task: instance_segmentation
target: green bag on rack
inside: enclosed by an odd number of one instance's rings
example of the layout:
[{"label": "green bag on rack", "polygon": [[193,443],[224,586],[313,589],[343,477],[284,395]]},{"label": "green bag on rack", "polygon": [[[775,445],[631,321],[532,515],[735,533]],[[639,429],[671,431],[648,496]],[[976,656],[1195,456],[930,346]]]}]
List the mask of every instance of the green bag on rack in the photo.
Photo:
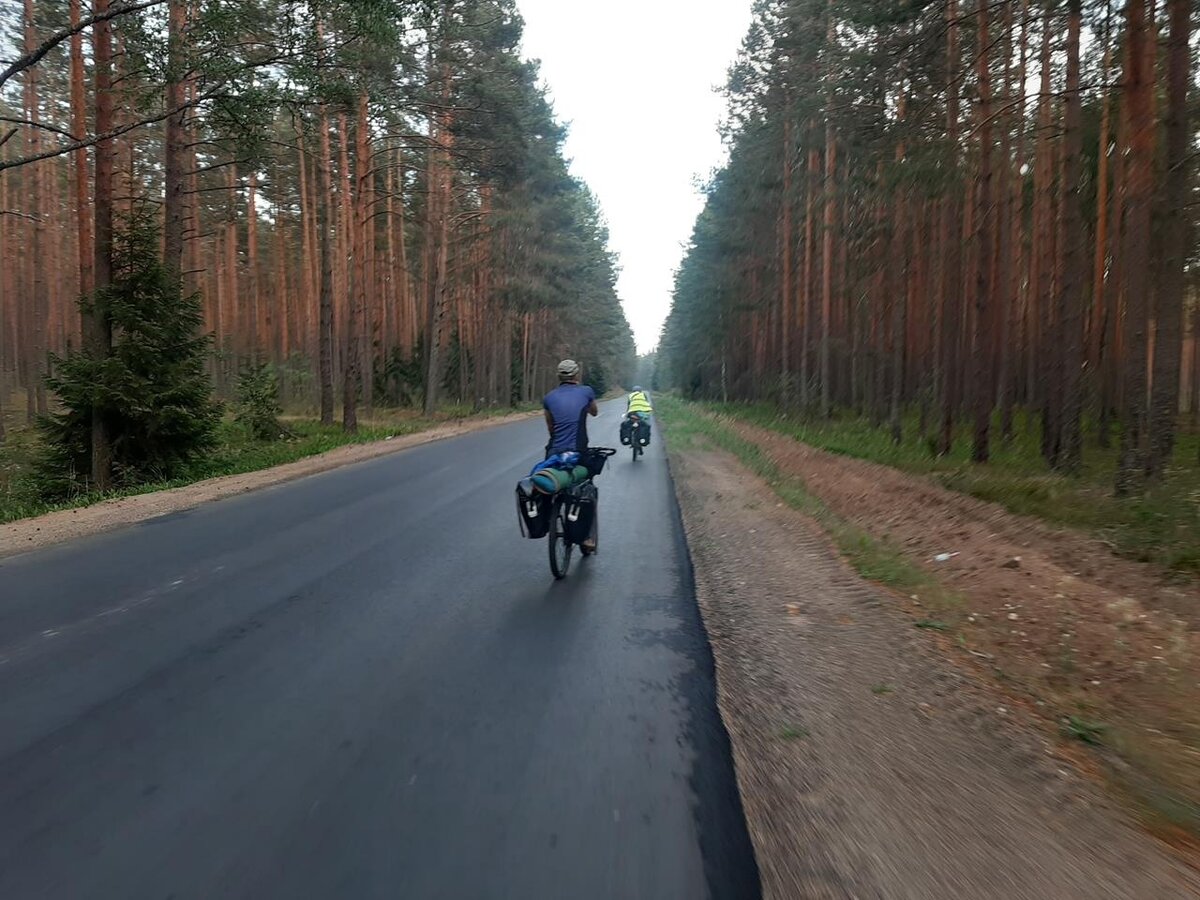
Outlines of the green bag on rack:
[{"label": "green bag on rack", "polygon": [[530,479],[535,489],[546,494],[553,494],[577,484],[584,482],[591,476],[591,471],[585,466],[580,465],[568,470],[549,468],[538,470]]}]

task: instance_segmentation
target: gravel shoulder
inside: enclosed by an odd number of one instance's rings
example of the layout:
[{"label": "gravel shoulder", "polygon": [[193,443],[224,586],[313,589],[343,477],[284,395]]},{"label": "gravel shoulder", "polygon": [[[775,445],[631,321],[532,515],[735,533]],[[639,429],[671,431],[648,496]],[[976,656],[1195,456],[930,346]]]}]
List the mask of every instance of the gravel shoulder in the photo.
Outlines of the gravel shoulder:
[{"label": "gravel shoulder", "polygon": [[188,509],[209,502],[328,471],[343,466],[365,461],[431,442],[448,439],[472,432],[530,418],[530,413],[516,413],[506,416],[460,420],[410,434],[396,436],[382,441],[349,445],[283,465],[248,473],[209,479],[182,487],[108,500],[87,507],[56,511],[45,515],[19,520],[0,526],[0,558],[43,548],[62,542],[92,535]]},{"label": "gravel shoulder", "polygon": [[928,632],[917,630],[893,593],[864,581],[841,560],[818,523],[782,503],[773,490],[730,455],[710,448],[672,455],[672,468],[693,559],[699,601],[715,655],[721,710],[732,739],[739,785],[768,898],[1200,898],[1200,878],[1193,869],[1130,821],[1113,800],[1074,766],[1070,754],[1021,708],[951,661]]}]

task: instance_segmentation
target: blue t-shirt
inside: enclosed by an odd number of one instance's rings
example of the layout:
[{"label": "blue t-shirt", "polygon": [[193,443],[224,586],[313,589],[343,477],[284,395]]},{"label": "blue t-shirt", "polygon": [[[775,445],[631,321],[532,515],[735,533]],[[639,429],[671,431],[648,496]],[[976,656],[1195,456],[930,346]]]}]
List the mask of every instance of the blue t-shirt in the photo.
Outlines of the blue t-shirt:
[{"label": "blue t-shirt", "polygon": [[597,398],[591,386],[567,383],[561,385],[547,394],[543,401],[543,408],[550,413],[553,421],[553,429],[547,449],[548,454],[569,450],[579,451],[588,448],[586,421],[589,407]]}]

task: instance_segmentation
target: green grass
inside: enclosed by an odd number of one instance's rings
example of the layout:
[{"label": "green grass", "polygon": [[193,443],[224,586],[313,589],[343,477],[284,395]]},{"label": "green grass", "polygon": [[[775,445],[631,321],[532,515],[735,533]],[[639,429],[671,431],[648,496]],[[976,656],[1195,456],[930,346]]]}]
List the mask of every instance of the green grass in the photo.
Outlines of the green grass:
[{"label": "green grass", "polygon": [[878,696],[888,695],[894,692],[894,687],[889,684],[883,683],[877,683],[871,687],[871,692]]},{"label": "green grass", "polygon": [[779,737],[784,740],[796,740],[808,737],[810,733],[807,729],[801,726],[793,725],[788,724],[782,727],[779,732]]},{"label": "green grass", "polygon": [[957,436],[953,452],[943,459],[932,455],[927,440],[921,438],[915,415],[905,421],[903,442],[895,446],[886,429],[873,427],[868,421],[847,416],[822,422],[785,415],[771,405],[714,404],[703,407],[784,434],[811,446],[834,453],[884,464],[909,472],[931,476],[946,487],[1000,505],[1014,513],[1089,532],[1109,543],[1119,554],[1139,561],[1152,562],[1187,577],[1200,577],[1200,433],[1181,431],[1173,463],[1162,483],[1151,486],[1143,496],[1121,499],[1112,496],[1117,450],[1097,446],[1089,433],[1081,474],[1071,477],[1049,471],[1039,451],[1039,424],[1022,415],[1016,421],[1016,435],[1008,444],[999,439],[999,425],[993,429],[992,458],[986,466],[970,463],[970,433],[963,429]]},{"label": "green grass", "polygon": [[1097,746],[1104,744],[1104,735],[1107,730],[1107,726],[1101,723],[1090,721],[1074,715],[1067,717],[1063,724],[1063,730],[1065,735],[1090,745]]},{"label": "green grass", "polygon": [[876,539],[841,518],[808,490],[802,478],[782,472],[757,445],[740,437],[722,421],[706,415],[697,407],[668,396],[659,396],[657,413],[668,426],[672,450],[685,450],[706,445],[718,447],[734,455],[753,472],[763,478],[785,503],[817,520],[827,531],[842,555],[857,572],[865,578],[917,597],[927,609],[950,613],[961,606],[960,599],[919,566],[907,559],[902,551],[885,540]]},{"label": "green grass", "polygon": [[61,509],[84,507],[110,498],[147,493],[182,486],[211,478],[252,472],[292,462],[350,444],[367,443],[426,430],[445,421],[473,416],[488,417],[519,411],[506,408],[473,414],[468,407],[449,407],[428,418],[405,414],[381,413],[377,421],[361,426],[356,435],[346,435],[339,425],[327,427],[309,419],[286,417],[286,425],[291,434],[287,440],[265,442],[252,439],[242,427],[226,419],[218,427],[218,442],[212,453],[195,463],[179,477],[169,480],[143,484],[106,494],[87,493],[59,502],[47,502],[38,496],[29,475],[38,451],[38,440],[31,428],[10,428],[7,440],[0,447],[0,524]]},{"label": "green grass", "polygon": [[945,632],[950,630],[950,626],[943,622],[937,620],[925,619],[920,619],[914,622],[914,627],[921,629],[933,630]]}]

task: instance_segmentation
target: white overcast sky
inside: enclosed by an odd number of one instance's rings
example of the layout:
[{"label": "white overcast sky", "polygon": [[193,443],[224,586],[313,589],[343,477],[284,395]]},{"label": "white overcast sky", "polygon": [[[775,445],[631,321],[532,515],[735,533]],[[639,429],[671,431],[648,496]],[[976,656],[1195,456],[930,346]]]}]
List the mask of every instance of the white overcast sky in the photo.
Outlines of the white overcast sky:
[{"label": "white overcast sky", "polygon": [[618,289],[641,353],[653,349],[669,309],[673,275],[702,202],[695,186],[695,175],[705,176],[723,157],[717,128],[724,106],[716,93],[750,23],[750,0],[517,0],[525,21],[524,50],[527,57],[542,60],[541,74],[550,91],[558,116],[571,127],[565,149],[575,175],[586,181],[600,201],[622,269]]}]

